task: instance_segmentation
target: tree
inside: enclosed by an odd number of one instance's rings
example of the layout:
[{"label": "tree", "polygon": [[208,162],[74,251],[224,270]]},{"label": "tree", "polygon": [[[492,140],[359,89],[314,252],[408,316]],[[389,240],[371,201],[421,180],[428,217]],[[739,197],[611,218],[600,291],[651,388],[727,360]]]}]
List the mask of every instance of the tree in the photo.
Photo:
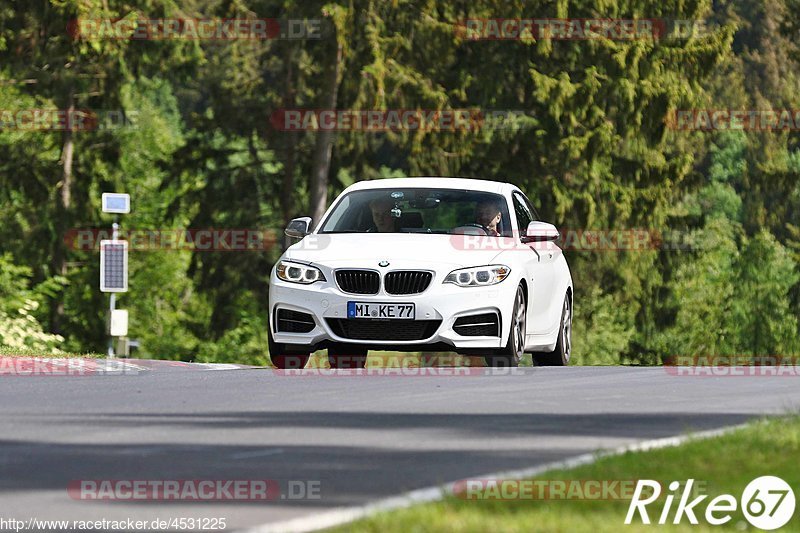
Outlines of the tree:
[{"label": "tree", "polygon": [[766,230],[762,230],[743,246],[736,269],[736,281],[732,299],[733,304],[732,321],[737,327],[738,345],[743,352],[757,356],[768,355],[788,356],[800,353],[797,316],[791,312],[789,294],[792,287],[800,278],[795,265],[786,249]]}]

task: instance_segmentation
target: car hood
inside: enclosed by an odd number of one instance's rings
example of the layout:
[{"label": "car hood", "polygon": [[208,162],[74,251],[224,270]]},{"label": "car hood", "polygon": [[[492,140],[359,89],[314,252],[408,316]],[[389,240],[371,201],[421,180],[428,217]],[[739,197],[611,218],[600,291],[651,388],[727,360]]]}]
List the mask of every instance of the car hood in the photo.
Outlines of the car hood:
[{"label": "car hood", "polygon": [[357,265],[375,267],[379,261],[388,261],[396,266],[413,264],[426,265],[444,265],[456,267],[479,266],[489,264],[500,254],[501,250],[492,246],[492,241],[484,241],[484,247],[473,247],[465,246],[462,236],[433,234],[408,234],[350,233],[348,234],[311,234],[288,249],[284,256],[288,260],[327,265],[332,267]]}]

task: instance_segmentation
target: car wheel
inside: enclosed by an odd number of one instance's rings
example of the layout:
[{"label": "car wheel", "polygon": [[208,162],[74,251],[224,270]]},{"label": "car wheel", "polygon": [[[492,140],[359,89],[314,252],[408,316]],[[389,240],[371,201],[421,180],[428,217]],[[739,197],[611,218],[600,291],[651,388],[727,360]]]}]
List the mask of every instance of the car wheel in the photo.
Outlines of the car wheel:
[{"label": "car wheel", "polygon": [[270,359],[274,367],[278,369],[301,369],[305,367],[310,357],[310,353],[302,353],[288,352],[283,344],[274,342],[271,332],[268,329],[268,346]]},{"label": "car wheel", "polygon": [[336,345],[331,345],[328,349],[328,360],[332,369],[350,369],[365,368],[368,353],[368,349],[357,345],[340,344]]},{"label": "car wheel", "polygon": [[525,295],[521,284],[517,290],[512,313],[509,337],[506,347],[485,357],[486,366],[493,367],[517,367],[524,353],[525,343],[526,320],[527,318]]},{"label": "car wheel", "polygon": [[557,344],[553,352],[538,352],[533,354],[533,361],[536,366],[568,366],[571,353],[571,330],[572,314],[571,303],[568,295],[565,296]]}]

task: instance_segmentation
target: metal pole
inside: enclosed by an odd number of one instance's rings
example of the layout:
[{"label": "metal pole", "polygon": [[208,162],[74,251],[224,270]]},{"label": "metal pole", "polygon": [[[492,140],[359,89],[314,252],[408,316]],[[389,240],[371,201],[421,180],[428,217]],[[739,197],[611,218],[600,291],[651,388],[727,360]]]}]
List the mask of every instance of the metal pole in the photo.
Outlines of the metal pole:
[{"label": "metal pole", "polygon": [[[115,309],[116,299],[116,294],[112,292],[109,297],[109,329],[110,327],[110,322],[112,313]],[[110,328],[109,331],[109,337],[108,350],[107,354],[109,358],[115,358],[114,339],[110,334]],[[119,234],[119,224],[117,223],[118,217],[115,215],[115,221],[112,225],[112,239],[117,241]]]}]

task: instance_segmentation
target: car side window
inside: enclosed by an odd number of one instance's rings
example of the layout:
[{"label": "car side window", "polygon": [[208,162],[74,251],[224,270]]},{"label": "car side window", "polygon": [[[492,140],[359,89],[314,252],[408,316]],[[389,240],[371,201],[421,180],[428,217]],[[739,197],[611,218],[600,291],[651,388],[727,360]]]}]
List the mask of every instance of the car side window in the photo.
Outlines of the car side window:
[{"label": "car side window", "polygon": [[523,237],[528,226],[534,219],[532,212],[526,204],[525,199],[520,194],[515,192],[512,197],[514,210],[517,221],[519,233],[519,238]]},{"label": "car side window", "polygon": [[538,221],[540,220],[538,212],[536,210],[531,203],[529,199],[525,195],[521,195],[522,198],[524,202],[524,204],[532,215],[532,220],[534,221]]}]

